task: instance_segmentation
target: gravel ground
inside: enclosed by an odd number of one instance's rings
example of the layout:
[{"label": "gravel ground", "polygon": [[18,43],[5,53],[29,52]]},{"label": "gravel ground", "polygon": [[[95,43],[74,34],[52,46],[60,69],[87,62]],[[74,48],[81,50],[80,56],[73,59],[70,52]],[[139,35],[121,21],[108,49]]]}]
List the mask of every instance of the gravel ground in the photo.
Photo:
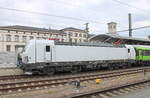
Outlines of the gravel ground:
[{"label": "gravel ground", "polygon": [[85,92],[98,89],[102,89],[107,87],[125,84],[129,82],[132,82],[141,80],[146,79],[150,79],[150,72],[147,72],[145,76],[144,75],[143,73],[135,74],[131,75],[127,75],[119,77],[119,76],[117,77],[109,78],[102,80],[103,81],[99,84],[96,84],[94,80],[93,81],[83,82],[81,84],[81,88],[79,89],[76,88],[72,85],[68,85],[70,84],[63,86],[47,88],[49,89],[40,90],[37,90],[26,92],[14,94],[2,96],[2,98],[62,98],[62,97],[71,95],[83,92]]},{"label": "gravel ground", "polygon": [[129,93],[128,95],[120,96],[117,97],[120,98],[150,98],[150,86],[149,88],[143,89],[133,93]]},{"label": "gravel ground", "polygon": [[13,67],[15,68],[0,68],[0,76],[13,75],[22,75],[23,73],[23,71],[21,69],[17,68]]}]

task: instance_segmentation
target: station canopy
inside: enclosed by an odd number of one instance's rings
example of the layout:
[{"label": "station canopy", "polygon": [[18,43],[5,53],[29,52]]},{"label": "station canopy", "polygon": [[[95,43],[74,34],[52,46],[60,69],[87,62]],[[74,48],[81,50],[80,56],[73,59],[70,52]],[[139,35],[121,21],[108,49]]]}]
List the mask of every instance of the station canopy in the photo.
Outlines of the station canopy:
[{"label": "station canopy", "polygon": [[150,45],[150,39],[138,38],[131,37],[121,36],[117,34],[99,34],[101,35],[96,35],[90,38],[90,41],[93,42],[101,42],[105,43],[118,44],[124,44],[139,45]]}]

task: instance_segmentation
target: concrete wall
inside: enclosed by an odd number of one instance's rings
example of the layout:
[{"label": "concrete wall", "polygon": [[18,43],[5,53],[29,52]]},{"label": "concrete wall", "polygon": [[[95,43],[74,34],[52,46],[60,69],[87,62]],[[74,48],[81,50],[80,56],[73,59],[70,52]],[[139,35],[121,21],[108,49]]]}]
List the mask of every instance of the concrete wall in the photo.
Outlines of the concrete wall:
[{"label": "concrete wall", "polygon": [[14,52],[0,52],[0,68],[4,68],[7,67],[5,68],[12,67],[16,67],[16,53]]},{"label": "concrete wall", "polygon": [[14,52],[0,52],[0,76],[13,75],[22,75],[23,73],[24,72],[20,69],[16,67],[16,53]]}]

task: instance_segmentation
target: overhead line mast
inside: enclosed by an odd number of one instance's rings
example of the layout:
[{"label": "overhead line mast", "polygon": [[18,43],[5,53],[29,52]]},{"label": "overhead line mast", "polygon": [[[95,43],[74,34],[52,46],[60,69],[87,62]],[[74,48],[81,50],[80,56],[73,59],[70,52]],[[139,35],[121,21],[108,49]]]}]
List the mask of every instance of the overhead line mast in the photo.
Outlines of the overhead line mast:
[{"label": "overhead line mast", "polygon": [[131,17],[131,13],[128,14],[129,26],[129,37],[132,37],[132,28]]}]

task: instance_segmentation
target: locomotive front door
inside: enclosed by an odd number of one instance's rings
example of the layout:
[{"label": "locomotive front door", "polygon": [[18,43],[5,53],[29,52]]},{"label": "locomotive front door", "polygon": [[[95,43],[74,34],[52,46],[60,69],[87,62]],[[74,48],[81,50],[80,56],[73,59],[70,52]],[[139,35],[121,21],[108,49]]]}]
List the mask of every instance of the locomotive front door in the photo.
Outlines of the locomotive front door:
[{"label": "locomotive front door", "polygon": [[45,61],[47,62],[51,61],[51,49],[49,45],[46,45],[45,50]]},{"label": "locomotive front door", "polygon": [[131,57],[131,51],[132,50],[128,49],[128,54],[129,60]]}]

